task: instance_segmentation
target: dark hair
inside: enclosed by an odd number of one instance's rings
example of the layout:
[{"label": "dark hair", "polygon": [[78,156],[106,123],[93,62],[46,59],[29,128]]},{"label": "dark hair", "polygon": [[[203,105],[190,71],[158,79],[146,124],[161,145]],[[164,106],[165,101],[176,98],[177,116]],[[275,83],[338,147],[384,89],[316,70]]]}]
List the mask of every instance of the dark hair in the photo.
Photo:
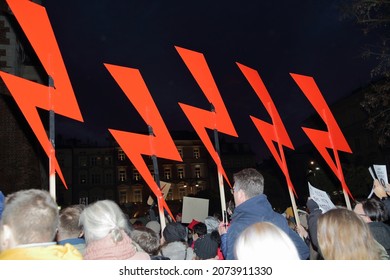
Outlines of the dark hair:
[{"label": "dark hair", "polygon": [[194,225],[193,229],[194,233],[198,234],[199,237],[204,235],[207,234],[207,226],[203,223],[199,223],[195,225]]},{"label": "dark hair", "polygon": [[210,235],[211,239],[215,240],[218,244],[220,247],[221,243],[221,237],[218,231],[219,230],[215,230],[211,232]]},{"label": "dark hair", "polygon": [[373,198],[370,199],[362,201],[362,206],[365,213],[371,220],[372,221],[382,222],[388,220],[389,216],[389,214],[383,202]]},{"label": "dark hair", "polygon": [[140,226],[144,226],[143,222],[140,220],[136,220],[132,225],[135,227]]}]

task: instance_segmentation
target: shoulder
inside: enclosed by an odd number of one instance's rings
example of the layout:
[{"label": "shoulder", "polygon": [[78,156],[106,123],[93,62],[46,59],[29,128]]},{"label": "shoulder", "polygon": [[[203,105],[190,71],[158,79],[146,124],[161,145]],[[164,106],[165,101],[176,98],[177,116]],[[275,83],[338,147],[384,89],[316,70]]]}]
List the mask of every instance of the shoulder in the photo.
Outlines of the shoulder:
[{"label": "shoulder", "polygon": [[133,260],[149,260],[151,259],[149,255],[147,253],[143,252],[137,252],[130,258],[128,259]]}]

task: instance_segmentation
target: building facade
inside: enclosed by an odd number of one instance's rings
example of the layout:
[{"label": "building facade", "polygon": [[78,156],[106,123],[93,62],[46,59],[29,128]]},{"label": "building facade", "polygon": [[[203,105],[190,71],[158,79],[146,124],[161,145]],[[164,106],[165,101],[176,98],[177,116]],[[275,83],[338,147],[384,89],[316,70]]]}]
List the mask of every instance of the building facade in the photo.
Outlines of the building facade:
[{"label": "building facade", "polygon": [[[79,203],[91,203],[98,200],[107,199],[114,200],[124,206],[130,204],[145,204],[150,196],[154,197],[141,175],[124,152],[119,146],[107,147],[69,147],[63,146],[56,149],[58,160],[69,188],[67,191],[61,182],[57,180],[57,188],[58,200],[64,204]],[[192,196],[210,187],[209,173],[210,158],[201,141],[197,140],[175,140],[178,151],[182,158],[182,162],[156,158],[158,169],[155,173],[153,160],[150,156],[144,158],[152,176],[156,178],[157,174],[161,182],[165,182],[171,185],[166,197],[166,201],[181,201],[184,196]]]},{"label": "building facade", "polygon": [[[88,204],[98,200],[110,199],[115,201],[124,208],[136,209],[149,206],[155,197],[139,172],[129,159],[120,146],[114,145],[110,147],[92,147],[88,146],[66,147],[57,147],[57,157],[69,189],[65,189],[61,182],[57,181],[58,202],[62,205],[78,203]],[[180,205],[184,196],[197,196],[203,192],[218,191],[218,178],[215,164],[201,141],[195,137],[193,139],[179,139],[173,140],[183,161],[176,161],[160,158],[153,159],[149,156],[144,156],[144,160],[155,180],[159,179],[161,187],[167,183],[170,187],[166,194],[167,205]],[[226,154],[221,156],[227,164],[228,168],[226,172],[232,177],[231,173],[248,166],[250,161],[250,167],[255,167],[255,156],[249,149],[246,156],[244,150],[248,149],[247,145],[241,144],[234,144],[229,148],[225,142],[222,146]],[[236,149],[235,154],[230,150],[234,145]],[[158,169],[154,168],[157,163]],[[242,146],[246,148],[237,148]]]},{"label": "building facade", "polygon": [[[3,81],[0,78],[0,186],[0,190],[5,194],[22,189],[31,188],[44,188],[48,186],[47,161],[42,150],[35,136],[13,98],[10,94]],[[0,1],[0,70],[35,82],[42,83],[44,79],[42,73],[34,59],[35,55],[33,50],[30,47],[25,37],[16,20],[5,1]]]}]

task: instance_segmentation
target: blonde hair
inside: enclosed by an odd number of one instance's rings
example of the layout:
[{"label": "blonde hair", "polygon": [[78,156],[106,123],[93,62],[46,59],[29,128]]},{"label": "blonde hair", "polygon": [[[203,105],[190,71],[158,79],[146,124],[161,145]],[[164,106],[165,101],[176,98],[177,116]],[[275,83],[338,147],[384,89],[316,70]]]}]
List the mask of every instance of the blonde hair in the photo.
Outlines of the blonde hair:
[{"label": "blonde hair", "polygon": [[368,226],[357,214],[350,210],[343,208],[336,208],[329,211],[319,217],[317,231],[318,242],[322,256],[327,260],[377,260],[381,258],[381,253],[380,248],[372,235]]},{"label": "blonde hair", "polygon": [[12,230],[15,241],[18,245],[34,243],[52,242],[54,240],[59,221],[58,206],[57,204],[47,191],[35,189],[28,189],[15,192],[7,196],[5,202],[3,214],[2,213],[1,225],[8,225]]},{"label": "blonde hair", "polygon": [[241,260],[300,260],[298,252],[294,244],[288,235],[274,224],[267,222],[261,222],[252,225],[245,229],[239,236],[236,241],[234,250],[236,259]]},{"label": "blonde hair", "polygon": [[94,203],[86,207],[82,212],[80,216],[80,225],[83,225],[85,239],[87,243],[94,240],[98,240],[103,238],[110,234],[113,241],[116,243],[123,239],[122,232],[130,233],[130,228],[129,223],[125,215],[120,208],[114,201],[108,200],[102,200]]}]

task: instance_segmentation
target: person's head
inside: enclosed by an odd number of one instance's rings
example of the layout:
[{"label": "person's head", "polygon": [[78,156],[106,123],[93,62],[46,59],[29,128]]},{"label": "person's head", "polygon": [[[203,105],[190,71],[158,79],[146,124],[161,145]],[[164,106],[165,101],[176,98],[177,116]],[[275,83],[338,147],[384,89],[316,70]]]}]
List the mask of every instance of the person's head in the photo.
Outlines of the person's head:
[{"label": "person's head", "polygon": [[188,227],[189,230],[192,231],[194,230],[194,226],[199,223],[200,223],[200,222],[194,219],[192,219],[192,220],[187,227]]},{"label": "person's head", "polygon": [[141,220],[137,220],[132,224],[133,228],[136,228],[144,226],[143,222]]},{"label": "person's head", "polygon": [[140,226],[132,231],[131,233],[131,237],[133,241],[139,245],[143,251],[152,256],[158,255],[157,254],[160,248],[160,238],[158,234],[156,232],[149,228]]},{"label": "person's head", "polygon": [[236,259],[241,260],[299,260],[299,254],[293,242],[287,234],[279,228],[273,224],[268,222],[260,222],[252,225],[247,228],[240,234],[235,243],[234,252]]},{"label": "person's head", "polygon": [[144,226],[146,227],[153,230],[159,237],[160,239],[161,233],[161,226],[159,222],[157,221],[150,221]]},{"label": "person's head", "polygon": [[82,237],[83,233],[82,227],[79,222],[81,214],[85,207],[84,205],[80,204],[78,205],[72,205],[65,208],[61,209],[59,216],[59,225],[57,235],[57,241],[73,238],[77,238]]},{"label": "person's head", "polygon": [[123,231],[128,234],[130,234],[130,228],[129,223],[127,218],[118,205],[114,202],[110,200],[101,200],[87,206],[83,211],[80,216],[80,225],[82,225],[84,230],[84,236],[87,244],[91,241],[103,239],[110,234],[112,239],[115,243],[123,239]]},{"label": "person's head", "polygon": [[218,228],[220,223],[218,219],[217,218],[212,216],[209,216],[205,218],[205,222],[204,222],[207,228],[207,234],[219,229]]},{"label": "person's head", "polygon": [[203,236],[207,234],[207,226],[203,223],[200,222],[195,225],[194,224],[193,231],[193,239],[195,242],[198,238]]},{"label": "person's head", "polygon": [[374,239],[367,224],[354,212],[344,208],[336,208],[328,211],[319,217],[317,228],[317,235],[320,251],[325,260],[361,260],[380,259],[380,250],[377,243]]},{"label": "person's head", "polygon": [[178,213],[175,218],[177,220],[175,221],[181,223],[182,219],[182,213]]},{"label": "person's head", "polygon": [[58,220],[58,206],[54,200],[47,191],[35,189],[30,189],[28,190],[22,190],[9,195],[6,198],[0,226],[1,250],[12,248],[16,246],[26,244],[52,242],[54,240],[59,221]]},{"label": "person's head", "polygon": [[219,246],[218,242],[214,239],[212,238],[210,234],[207,234],[200,237],[195,241],[194,246],[195,260],[200,260],[217,259],[218,246]]},{"label": "person's head", "polygon": [[175,242],[175,241],[186,242],[187,240],[187,234],[186,229],[181,223],[175,222],[173,223],[168,223],[164,229],[163,232],[163,236],[166,243]]},{"label": "person's head", "polygon": [[364,200],[360,203],[355,204],[354,212],[360,216],[365,222],[383,222],[387,220],[388,220],[388,213],[384,204],[380,201],[376,199],[371,198],[371,199]]},{"label": "person's head", "polygon": [[256,169],[252,168],[249,168],[241,170],[233,175],[234,180],[234,184],[233,188],[235,205],[238,206],[242,203],[251,198],[264,192],[264,180],[263,175],[259,173]]}]

